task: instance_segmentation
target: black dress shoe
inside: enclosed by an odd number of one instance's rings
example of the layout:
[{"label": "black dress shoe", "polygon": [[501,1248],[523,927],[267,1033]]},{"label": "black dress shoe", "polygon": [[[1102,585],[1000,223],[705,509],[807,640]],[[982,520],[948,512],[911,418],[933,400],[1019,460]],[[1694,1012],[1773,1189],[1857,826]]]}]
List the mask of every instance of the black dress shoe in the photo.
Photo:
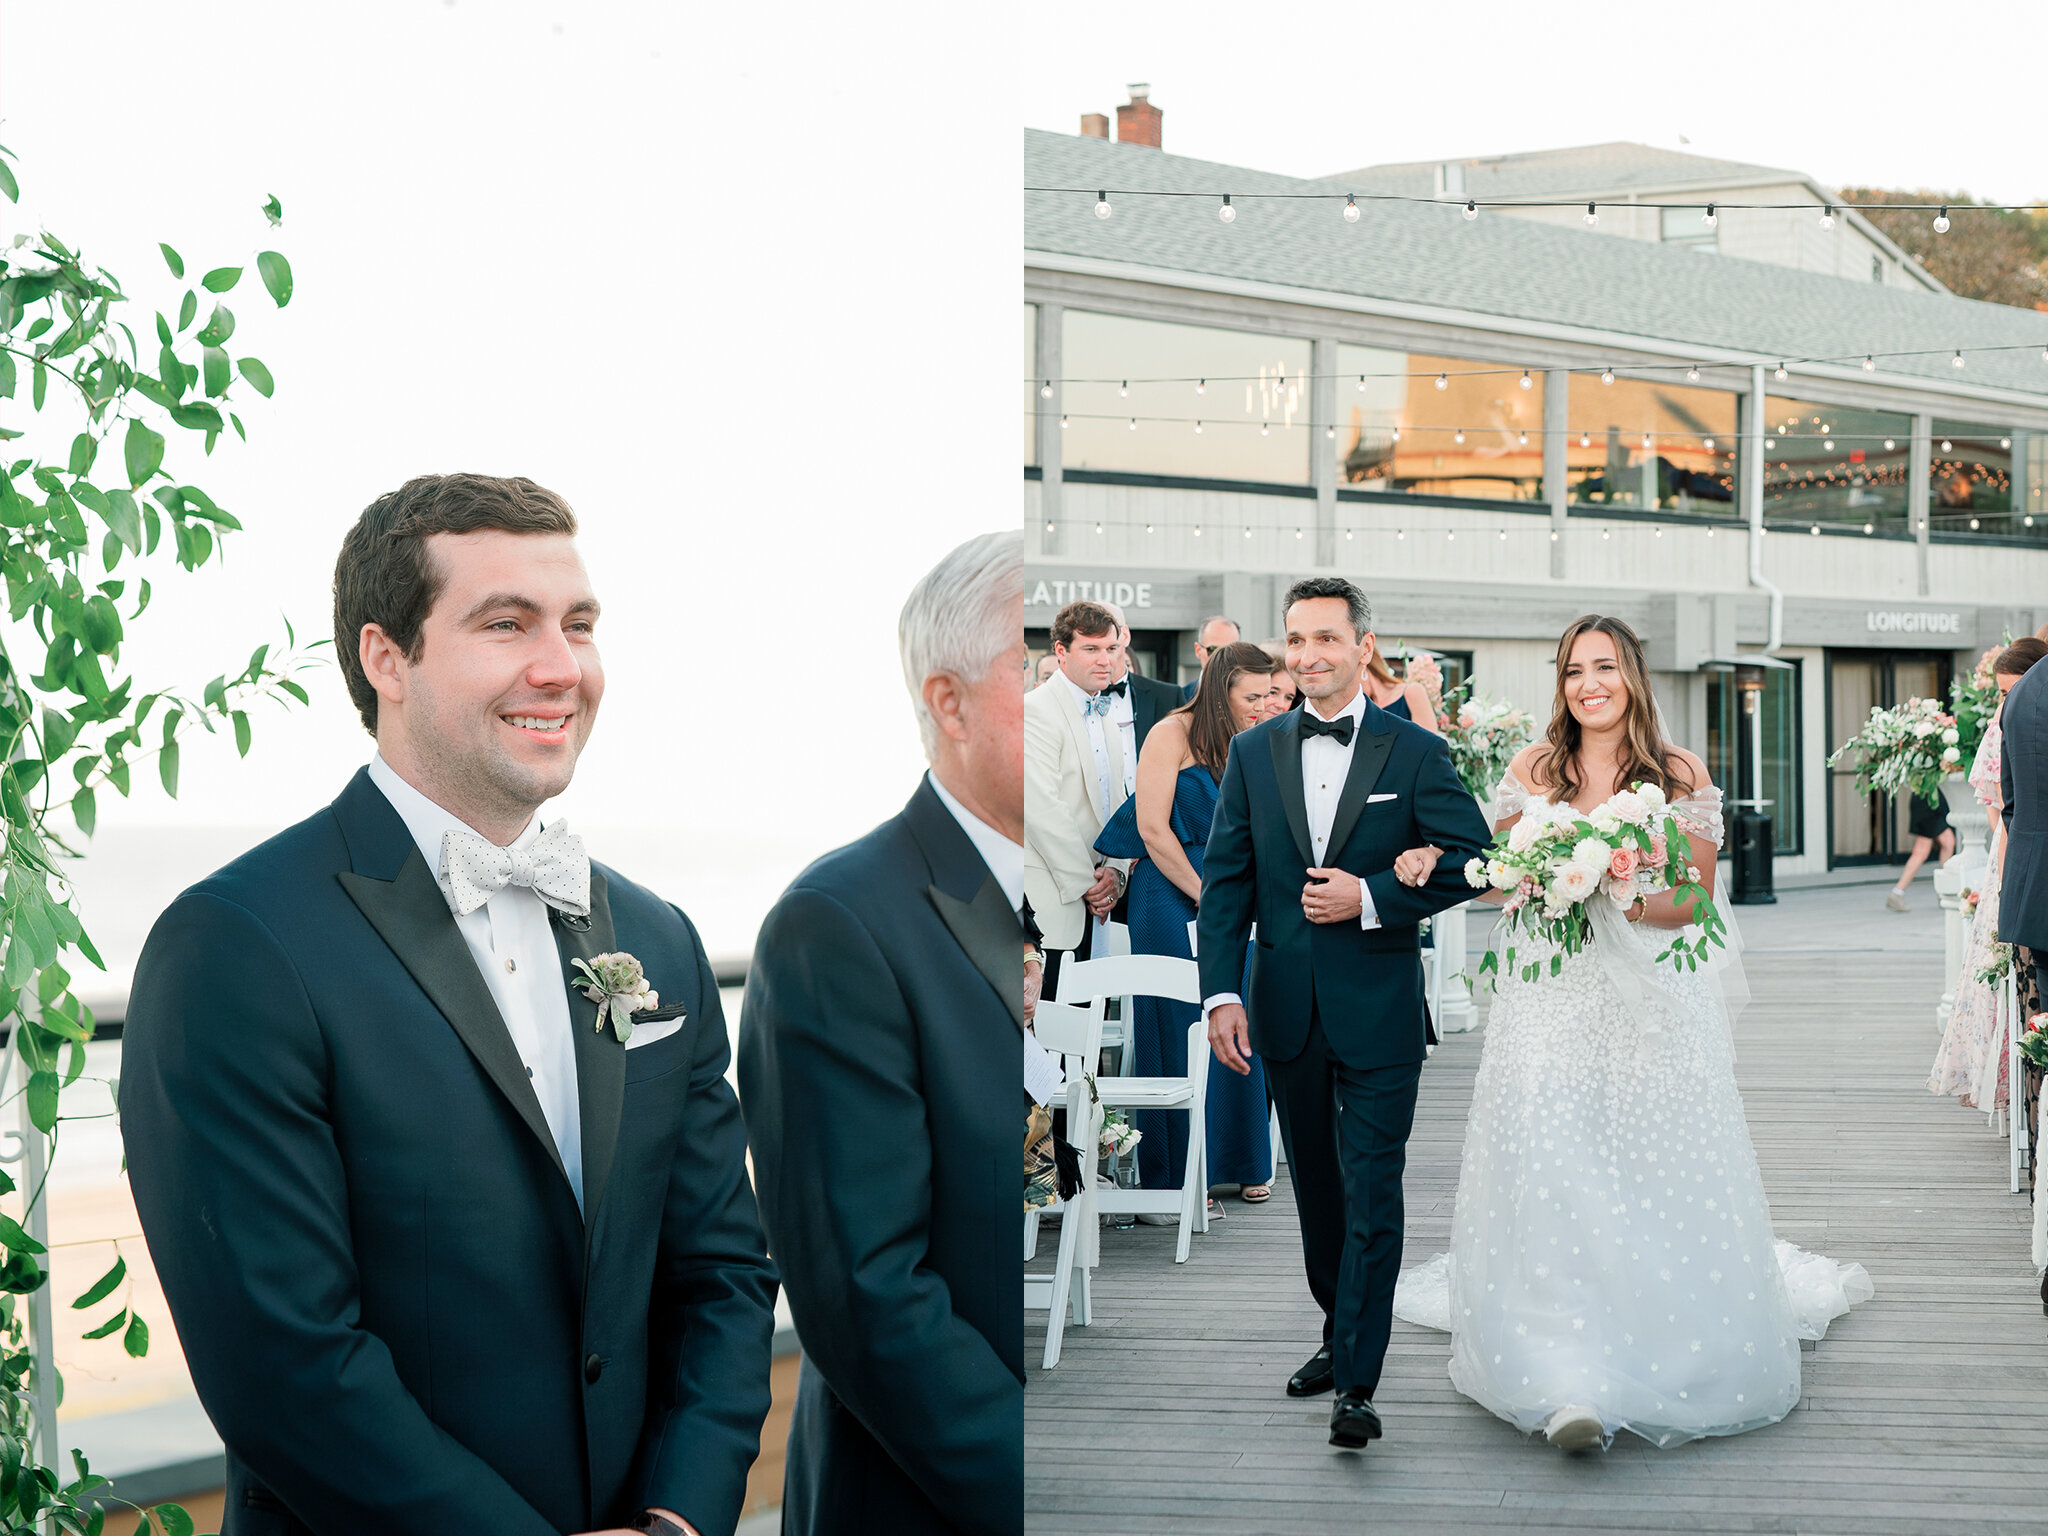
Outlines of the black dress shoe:
[{"label": "black dress shoe", "polygon": [[1291,1397],[1311,1397],[1330,1390],[1334,1387],[1334,1371],[1331,1345],[1326,1342],[1289,1380],[1286,1390]]},{"label": "black dress shoe", "polygon": [[1344,1448],[1361,1448],[1371,1441],[1382,1437],[1382,1424],[1376,1410],[1364,1391],[1351,1389],[1340,1393],[1333,1404],[1330,1425],[1329,1444]]}]

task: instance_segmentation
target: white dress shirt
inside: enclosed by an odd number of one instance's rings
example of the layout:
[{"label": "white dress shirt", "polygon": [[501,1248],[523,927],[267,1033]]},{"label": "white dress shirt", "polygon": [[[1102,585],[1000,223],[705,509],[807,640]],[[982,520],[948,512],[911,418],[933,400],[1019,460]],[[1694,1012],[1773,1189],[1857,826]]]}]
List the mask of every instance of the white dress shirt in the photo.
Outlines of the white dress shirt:
[{"label": "white dress shirt", "polygon": [[1089,711],[1086,704],[1095,696],[1087,693],[1061,670],[1057,675],[1072,694],[1082,715],[1094,755],[1097,809],[1101,821],[1106,824],[1115,806],[1112,800],[1109,756],[1103,716]]},{"label": "white dress shirt", "polygon": [[[1315,867],[1324,867],[1338,804],[1363,727],[1365,696],[1361,688],[1346,707],[1327,719],[1351,718],[1355,724],[1350,742],[1341,744],[1336,737],[1302,734],[1301,750],[1304,797]],[[1374,930],[1381,926],[1369,887],[1360,879],[1361,929]],[[1204,1017],[1224,1003],[1242,1003],[1241,995],[1226,992],[1204,1000]],[[1314,708],[1312,701],[1302,703],[1304,712]]]},{"label": "white dress shirt", "polygon": [[[531,888],[507,886],[467,915],[455,919],[524,1065],[580,1207],[583,1199],[579,1085],[566,976],[545,903]],[[455,829],[475,831],[402,778],[377,754],[367,772],[405,823],[428,866],[438,879],[444,834]],[[539,836],[542,824],[537,816],[510,846],[523,848]]]},{"label": "white dress shirt", "polygon": [[[1022,924],[1024,847],[968,810],[946,787],[934,771],[929,777],[935,793],[974,845]],[[1042,1046],[1028,1029],[1023,1034],[1024,1085],[1037,1103],[1047,1104],[1065,1082],[1060,1057]]]},{"label": "white dress shirt", "polygon": [[1112,695],[1112,703],[1108,719],[1116,725],[1120,734],[1125,796],[1135,793],[1138,752],[1134,708],[1134,695],[1130,681],[1132,674],[1126,672],[1124,692]]}]

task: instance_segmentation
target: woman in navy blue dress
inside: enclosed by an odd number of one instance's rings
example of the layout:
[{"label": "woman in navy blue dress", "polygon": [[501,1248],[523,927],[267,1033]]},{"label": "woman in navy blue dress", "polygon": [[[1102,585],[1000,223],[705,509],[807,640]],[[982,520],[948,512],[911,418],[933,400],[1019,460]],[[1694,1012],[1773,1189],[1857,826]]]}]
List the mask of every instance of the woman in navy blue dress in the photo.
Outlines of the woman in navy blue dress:
[{"label": "woman in navy blue dress", "polygon": [[[1129,880],[1128,922],[1133,952],[1192,958],[1188,926],[1195,916],[1206,845],[1231,738],[1261,720],[1272,685],[1275,662],[1258,646],[1237,642],[1212,652],[1193,700],[1152,727],[1140,756],[1135,793],[1104,830],[1099,847],[1138,835],[1144,851]],[[1248,1078],[1224,1068],[1211,1057],[1206,1116],[1210,1184],[1243,1186],[1243,1197],[1254,1204],[1268,1197],[1273,1173],[1264,1072],[1256,1057]],[[1165,999],[1138,998],[1132,1023],[1133,1072],[1140,1076],[1177,1076],[1187,1072],[1187,1035],[1199,1006]],[[1179,1183],[1187,1152],[1187,1120],[1181,1112],[1143,1111],[1134,1121],[1143,1135],[1136,1152],[1142,1186],[1168,1189]]]}]

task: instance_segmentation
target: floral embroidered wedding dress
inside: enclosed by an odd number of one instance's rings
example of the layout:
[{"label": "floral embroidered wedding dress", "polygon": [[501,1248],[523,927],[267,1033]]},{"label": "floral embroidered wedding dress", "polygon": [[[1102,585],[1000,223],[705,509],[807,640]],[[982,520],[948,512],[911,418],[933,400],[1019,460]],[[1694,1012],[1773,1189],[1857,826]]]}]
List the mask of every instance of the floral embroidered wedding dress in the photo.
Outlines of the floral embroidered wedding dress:
[{"label": "floral embroidered wedding dress", "polygon": [[[1596,917],[1595,940],[1551,975],[1547,950],[1540,979],[1527,983],[1506,968],[1491,1009],[1466,1133],[1450,1250],[1400,1276],[1396,1315],[1453,1334],[1449,1374],[1457,1389],[1526,1432],[1538,1430],[1563,1406],[1597,1410],[1609,1437],[1623,1428],[1662,1446],[1749,1430],[1784,1418],[1800,1397],[1800,1339],[1820,1339],[1830,1321],[1873,1293],[1866,1271],[1777,1242],[1735,1078],[1727,982],[1650,963],[1670,934]],[[1691,835],[1722,842],[1721,791],[1711,787],[1672,805]],[[1542,801],[1509,775],[1495,798],[1496,823]],[[1535,945],[1517,936],[1517,965],[1539,957]]]}]

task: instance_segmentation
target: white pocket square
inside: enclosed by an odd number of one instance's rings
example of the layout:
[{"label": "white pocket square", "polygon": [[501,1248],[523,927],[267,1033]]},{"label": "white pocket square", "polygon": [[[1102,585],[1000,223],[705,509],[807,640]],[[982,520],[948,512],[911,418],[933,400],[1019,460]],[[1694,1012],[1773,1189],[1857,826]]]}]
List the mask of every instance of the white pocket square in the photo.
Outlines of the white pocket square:
[{"label": "white pocket square", "polygon": [[680,1016],[673,1018],[635,1026],[625,1045],[626,1050],[631,1051],[667,1038],[681,1028],[687,1021],[686,1017]]},{"label": "white pocket square", "polygon": [[1368,796],[1367,804],[1375,804],[1399,799],[1398,793],[1377,793]]}]

